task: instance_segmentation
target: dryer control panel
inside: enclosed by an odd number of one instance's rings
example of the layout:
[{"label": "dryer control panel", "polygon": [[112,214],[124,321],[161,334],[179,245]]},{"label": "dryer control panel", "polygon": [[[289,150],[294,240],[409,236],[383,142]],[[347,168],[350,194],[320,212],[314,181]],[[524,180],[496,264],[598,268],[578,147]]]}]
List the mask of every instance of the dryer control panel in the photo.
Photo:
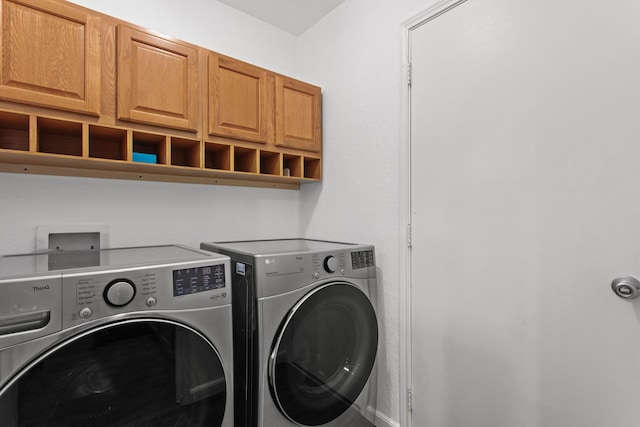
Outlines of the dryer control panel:
[{"label": "dryer control panel", "polygon": [[321,273],[326,273],[330,274],[335,273],[342,274],[346,274],[346,255],[343,253],[331,254],[313,253],[311,256],[314,272],[318,273],[318,278]]},{"label": "dryer control panel", "polygon": [[372,280],[376,278],[375,250],[374,245],[346,243],[308,239],[293,239],[260,240],[227,242],[203,242],[200,247],[213,252],[228,255],[238,260],[240,265],[247,263],[253,264],[253,274],[256,285],[256,297],[261,298],[277,295],[300,288],[301,284],[311,284],[324,280],[345,278]]},{"label": "dryer control panel", "polygon": [[257,289],[258,298],[281,294],[299,288],[301,284],[308,284],[323,280],[335,278],[372,279],[376,277],[376,271],[373,247],[364,247],[357,250],[347,250],[323,251],[294,254],[260,255],[255,257],[255,276],[260,285]]}]

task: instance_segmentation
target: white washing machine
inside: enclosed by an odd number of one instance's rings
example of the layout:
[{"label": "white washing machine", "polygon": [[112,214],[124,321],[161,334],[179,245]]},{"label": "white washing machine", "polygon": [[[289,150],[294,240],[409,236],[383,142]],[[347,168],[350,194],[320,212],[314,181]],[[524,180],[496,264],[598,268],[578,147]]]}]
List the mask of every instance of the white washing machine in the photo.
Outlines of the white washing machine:
[{"label": "white washing machine", "polygon": [[236,427],[283,427],[306,426],[341,427],[374,427],[376,404],[376,358],[378,342],[376,275],[374,250],[372,246],[303,239],[202,243],[201,248],[231,256],[234,324],[234,357],[236,394],[235,405]]},{"label": "white washing machine", "polygon": [[2,427],[87,427],[233,427],[233,378],[230,266],[229,257],[182,246],[164,246],[57,252],[0,257],[0,418]]}]

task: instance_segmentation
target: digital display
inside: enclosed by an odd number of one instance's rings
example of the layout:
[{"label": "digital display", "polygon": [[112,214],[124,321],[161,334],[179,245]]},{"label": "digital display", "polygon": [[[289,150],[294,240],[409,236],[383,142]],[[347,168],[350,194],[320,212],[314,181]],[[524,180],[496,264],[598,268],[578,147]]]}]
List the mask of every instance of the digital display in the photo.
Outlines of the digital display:
[{"label": "digital display", "polygon": [[370,267],[375,265],[374,254],[373,250],[366,250],[368,251],[352,252],[351,254],[352,266],[353,270],[363,268]]},{"label": "digital display", "polygon": [[226,283],[225,278],[225,271],[224,264],[173,270],[173,291],[174,297],[202,292],[217,289],[224,288]]}]

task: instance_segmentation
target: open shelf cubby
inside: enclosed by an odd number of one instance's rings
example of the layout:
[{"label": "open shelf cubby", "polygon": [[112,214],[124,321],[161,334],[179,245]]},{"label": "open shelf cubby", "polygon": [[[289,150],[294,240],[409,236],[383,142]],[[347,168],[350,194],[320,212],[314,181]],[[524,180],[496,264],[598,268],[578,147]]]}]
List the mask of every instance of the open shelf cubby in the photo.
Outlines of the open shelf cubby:
[{"label": "open shelf cubby", "polygon": [[0,149],[4,149],[25,151],[29,151],[29,124],[30,120],[28,115],[0,111]]},{"label": "open shelf cubby", "polygon": [[179,166],[194,167],[198,168],[201,167],[201,140],[196,140],[173,137],[171,139],[171,165]]},{"label": "open shelf cubby", "polygon": [[321,179],[322,169],[321,159],[291,150],[280,151],[277,147],[253,147],[251,143],[222,138],[204,141],[188,135],[168,134],[106,123],[54,116],[42,116],[25,111],[0,110],[0,171],[74,176],[117,177],[164,181],[242,185],[260,187],[298,189],[302,183]]},{"label": "open shelf cubby", "polygon": [[260,174],[275,175],[282,175],[282,167],[281,154],[277,152],[272,152],[268,151],[260,150]]},{"label": "open shelf cubby", "polygon": [[255,149],[234,146],[233,154],[234,158],[234,171],[243,172],[254,173],[258,173],[258,165],[257,150]]},{"label": "open shelf cubby", "polygon": [[204,167],[207,169],[213,169],[231,171],[231,147],[230,145],[207,142],[205,144],[205,152]]},{"label": "open shelf cubby", "polygon": [[304,178],[315,179],[320,179],[321,175],[321,162],[319,158],[315,158],[304,157]]},{"label": "open shelf cubby", "polygon": [[286,176],[298,177],[298,178],[302,177],[302,173],[303,169],[302,164],[302,157],[298,155],[283,154],[283,175]]},{"label": "open shelf cubby", "polygon": [[38,117],[37,122],[37,127],[38,131],[37,142],[38,152],[73,156],[83,156],[82,123],[66,121],[42,117]]},{"label": "open shelf cubby", "polygon": [[114,160],[127,160],[127,131],[124,129],[120,129],[94,125],[89,125],[89,157]]},{"label": "open shelf cubby", "polygon": [[[133,131],[133,154],[134,156],[133,160],[136,161],[136,153],[143,155],[149,155],[141,162],[148,163],[167,164],[167,137],[164,135],[145,133],[146,132]],[[155,155],[155,161],[153,161],[154,157]]]}]

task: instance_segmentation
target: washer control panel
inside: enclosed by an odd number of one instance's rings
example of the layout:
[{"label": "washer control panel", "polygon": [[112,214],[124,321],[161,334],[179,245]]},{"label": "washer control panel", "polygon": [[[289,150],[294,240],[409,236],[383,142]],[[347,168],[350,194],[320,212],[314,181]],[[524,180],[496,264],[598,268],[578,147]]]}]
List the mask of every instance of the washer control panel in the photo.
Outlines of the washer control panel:
[{"label": "washer control panel", "polygon": [[202,267],[178,269],[173,270],[173,294],[175,297],[218,289],[225,287],[225,268],[224,264],[218,264],[216,265],[210,265]]},{"label": "washer control panel", "polygon": [[76,324],[122,313],[141,312],[153,310],[176,310],[208,308],[232,303],[229,282],[230,274],[230,260],[226,258],[205,260],[158,267],[142,267],[90,273],[82,273],[62,275],[63,327],[70,327]]}]

